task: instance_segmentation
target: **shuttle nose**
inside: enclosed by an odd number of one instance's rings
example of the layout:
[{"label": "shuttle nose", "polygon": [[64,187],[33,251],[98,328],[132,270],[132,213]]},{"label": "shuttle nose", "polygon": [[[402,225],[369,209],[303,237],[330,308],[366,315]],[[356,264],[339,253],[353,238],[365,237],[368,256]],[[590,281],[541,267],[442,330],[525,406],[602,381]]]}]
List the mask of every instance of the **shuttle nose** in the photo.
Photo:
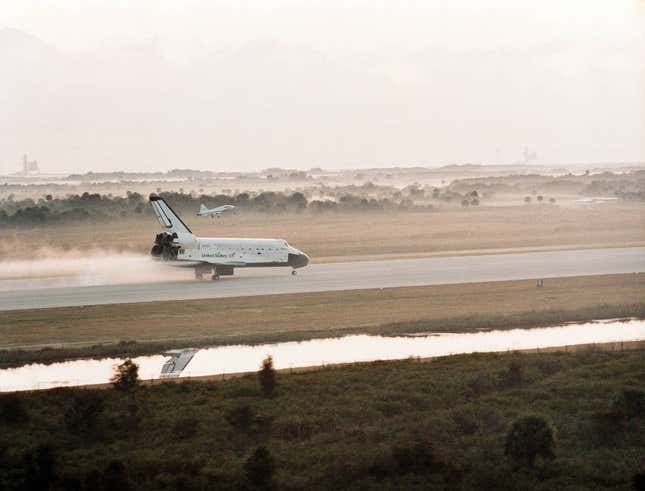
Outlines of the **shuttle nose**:
[{"label": "shuttle nose", "polygon": [[298,250],[297,253],[289,253],[288,258],[289,265],[295,269],[307,266],[309,262],[309,257],[305,254]]}]

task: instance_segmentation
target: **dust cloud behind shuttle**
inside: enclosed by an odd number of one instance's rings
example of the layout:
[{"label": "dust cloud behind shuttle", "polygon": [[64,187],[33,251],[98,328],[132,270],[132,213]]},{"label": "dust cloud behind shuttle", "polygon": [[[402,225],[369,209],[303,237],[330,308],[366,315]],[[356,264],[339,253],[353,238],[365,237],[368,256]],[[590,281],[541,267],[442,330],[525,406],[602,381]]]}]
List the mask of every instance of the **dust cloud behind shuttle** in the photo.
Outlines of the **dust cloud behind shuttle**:
[{"label": "dust cloud behind shuttle", "polygon": [[35,258],[27,260],[10,260],[0,262],[0,291],[22,290],[36,288],[103,285],[181,280],[192,278],[185,270],[171,267],[153,260],[147,255],[96,249],[89,251],[80,252],[51,249],[41,249],[35,253]]}]

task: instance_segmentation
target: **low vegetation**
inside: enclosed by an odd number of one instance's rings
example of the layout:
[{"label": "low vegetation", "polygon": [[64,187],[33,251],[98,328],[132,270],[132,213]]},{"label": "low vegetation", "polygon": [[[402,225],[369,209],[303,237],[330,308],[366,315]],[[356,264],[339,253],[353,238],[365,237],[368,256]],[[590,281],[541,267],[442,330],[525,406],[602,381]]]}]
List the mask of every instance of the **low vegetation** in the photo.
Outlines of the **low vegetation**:
[{"label": "low vegetation", "polygon": [[172,382],[134,386],[126,391],[114,389],[65,389],[0,395],[0,488],[10,490],[25,489],[189,489],[513,489],[533,490],[570,489],[636,489],[643,481],[645,446],[645,352],[587,352],[571,353],[495,354],[446,357],[426,363],[412,360],[361,364],[290,374],[280,372],[271,398],[266,396],[257,374],[218,382]]}]

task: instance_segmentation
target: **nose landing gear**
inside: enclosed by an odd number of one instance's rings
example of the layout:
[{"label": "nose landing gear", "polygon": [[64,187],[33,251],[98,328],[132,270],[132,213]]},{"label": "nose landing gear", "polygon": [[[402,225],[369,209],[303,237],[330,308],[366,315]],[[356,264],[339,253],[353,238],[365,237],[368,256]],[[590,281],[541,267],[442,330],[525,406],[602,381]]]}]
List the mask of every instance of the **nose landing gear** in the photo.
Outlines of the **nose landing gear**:
[{"label": "nose landing gear", "polygon": [[293,269],[295,270],[292,270],[291,274],[292,276],[296,276],[297,274],[297,270]]}]

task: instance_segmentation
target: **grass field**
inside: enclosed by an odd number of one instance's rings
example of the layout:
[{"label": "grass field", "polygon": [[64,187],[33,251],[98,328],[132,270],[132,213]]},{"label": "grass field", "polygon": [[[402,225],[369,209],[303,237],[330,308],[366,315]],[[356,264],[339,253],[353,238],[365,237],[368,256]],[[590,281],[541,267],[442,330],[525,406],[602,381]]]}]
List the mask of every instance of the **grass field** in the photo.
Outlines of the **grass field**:
[{"label": "grass field", "polygon": [[[163,348],[223,344],[297,340],[368,332],[386,334],[431,331],[456,332],[480,329],[527,327],[611,317],[637,316],[645,317],[645,274],[629,274],[548,279],[541,289],[532,280],[314,293],[277,295],[250,297],[41,309],[2,312],[0,324],[0,362],[6,364],[36,360],[50,360],[87,355],[115,355],[149,353]],[[136,341],[136,344],[116,344],[122,341]],[[33,351],[43,347],[56,348],[43,351]]]},{"label": "grass field", "polygon": [[[272,396],[262,396],[256,375],[215,382],[162,383],[126,391],[108,390],[64,389],[0,396],[0,486],[4,489],[186,489],[451,489],[476,490],[631,489],[638,472],[643,473],[645,449],[645,352],[588,352],[574,353],[459,355],[422,363],[414,361],[380,362],[277,375],[277,387]],[[554,459],[538,459],[534,466],[521,463],[505,453],[505,440],[513,421],[527,414],[536,414],[555,430]],[[257,464],[267,460],[249,459],[260,446],[266,448],[274,467]]]},{"label": "grass field", "polygon": [[[610,205],[567,207],[543,205],[449,209],[438,211],[370,213],[348,213],[263,215],[251,213],[241,213],[213,220],[191,216],[185,218],[195,233],[202,236],[247,237],[282,237],[312,257],[313,262],[341,261],[368,258],[408,257],[470,252],[475,253],[501,251],[645,245],[645,206],[638,204],[612,204]],[[0,239],[0,260],[60,254],[61,250],[79,249],[130,250],[147,254],[160,227],[152,216],[136,222],[130,220],[100,224],[80,224],[75,226],[43,227],[32,229],[4,230]]]}]

